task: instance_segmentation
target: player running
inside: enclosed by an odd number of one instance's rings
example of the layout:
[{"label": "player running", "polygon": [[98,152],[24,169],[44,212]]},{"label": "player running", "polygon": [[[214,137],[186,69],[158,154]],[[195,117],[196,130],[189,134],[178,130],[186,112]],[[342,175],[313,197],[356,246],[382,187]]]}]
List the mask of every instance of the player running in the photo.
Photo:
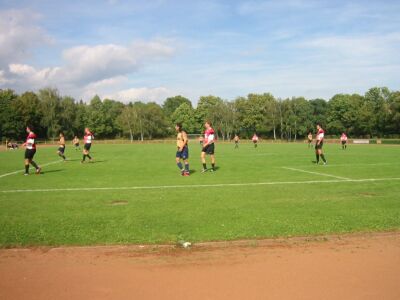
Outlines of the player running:
[{"label": "player running", "polygon": [[315,148],[316,152],[316,164],[319,164],[319,158],[321,157],[325,165],[327,164],[327,160],[326,160],[322,151],[324,136],[324,131],[320,125],[321,124],[317,124],[317,131]]},{"label": "player running", "polygon": [[26,142],[22,145],[26,147],[25,154],[24,159],[25,157],[25,171],[24,175],[26,176],[29,175],[29,164],[31,164],[36,170],[36,174],[40,174],[41,170],[41,169],[33,160],[33,158],[36,152],[36,143],[35,145],[36,134],[32,131],[32,127],[27,125],[26,130],[28,134],[26,141]]},{"label": "player running", "polygon": [[340,139],[342,146],[342,150],[348,149],[347,148],[347,139],[348,139],[346,134],[343,132],[340,138]]},{"label": "player running", "polygon": [[313,139],[311,131],[308,133],[307,140],[308,138],[308,148],[311,148],[312,146],[312,141]]},{"label": "player running", "polygon": [[92,157],[89,155],[91,146],[92,145],[92,141],[94,138],[93,134],[90,132],[89,128],[85,128],[84,142],[83,157],[81,163],[84,163],[87,156],[89,158],[89,162],[93,161],[92,160]]},{"label": "player running", "polygon": [[59,147],[57,153],[61,158],[63,158],[64,161],[66,161],[66,158],[64,154],[65,150],[65,138],[63,133],[60,133],[59,136]]},{"label": "player running", "polygon": [[252,138],[252,141],[254,145],[254,148],[257,148],[258,139],[259,139],[256,133],[255,132]]},{"label": "player running", "polygon": [[211,163],[212,167],[210,170],[211,172],[215,171],[215,154],[214,156],[215,148],[214,142],[215,140],[215,133],[209,121],[205,121],[205,129],[204,137],[203,146],[201,154],[201,158],[203,167],[202,171],[203,173],[209,170],[207,169],[206,164],[206,154],[211,156]]},{"label": "player running", "polygon": [[235,149],[239,148],[239,137],[236,133],[234,137]]},{"label": "player running", "polygon": [[[178,147],[176,154],[176,163],[181,172],[182,177],[183,176],[188,176],[190,175],[188,158],[189,158],[188,140],[187,133],[182,129],[182,125],[178,122],[175,126],[175,127],[177,134],[177,149]],[[184,163],[184,169],[181,162],[181,161],[182,159]]]},{"label": "player running", "polygon": [[80,150],[80,143],[79,145],[80,141],[79,138],[76,136],[75,136],[72,142],[75,147],[75,151]]}]

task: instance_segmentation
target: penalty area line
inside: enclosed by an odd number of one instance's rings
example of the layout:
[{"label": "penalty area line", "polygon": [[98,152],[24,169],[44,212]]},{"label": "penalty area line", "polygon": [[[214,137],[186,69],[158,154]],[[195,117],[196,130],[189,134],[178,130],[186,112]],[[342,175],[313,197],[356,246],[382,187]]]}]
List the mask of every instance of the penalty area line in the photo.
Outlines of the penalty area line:
[{"label": "penalty area line", "polygon": [[120,187],[103,187],[81,188],[76,188],[32,189],[24,189],[4,190],[0,190],[0,193],[22,193],[45,192],[76,191],[78,192],[83,191],[102,191],[125,190],[138,190],[161,189],[205,188],[206,187],[214,188],[225,187],[234,187],[257,186],[280,185],[312,184],[321,183],[321,184],[342,183],[348,183],[352,182],[357,183],[371,182],[390,181],[400,181],[400,177],[398,178],[378,178],[358,179],[338,180],[340,179],[332,180],[322,180],[300,181],[257,182],[251,183],[231,183],[211,184],[189,185],[175,185],[153,186],[142,186]]},{"label": "penalty area line", "polygon": [[300,172],[312,174],[317,175],[330,177],[343,180],[350,180],[352,179],[344,177],[332,175],[318,172],[309,171],[295,168],[287,167],[283,167],[281,168],[286,169],[288,170]]},{"label": "penalty area line", "polygon": [[[2,174],[0,175],[0,179],[1,178],[12,175],[20,173],[26,171],[23,169],[21,170],[20,170],[8,173]],[[55,161],[39,165],[39,167],[47,166],[50,165],[62,162],[62,160],[59,160]]]}]

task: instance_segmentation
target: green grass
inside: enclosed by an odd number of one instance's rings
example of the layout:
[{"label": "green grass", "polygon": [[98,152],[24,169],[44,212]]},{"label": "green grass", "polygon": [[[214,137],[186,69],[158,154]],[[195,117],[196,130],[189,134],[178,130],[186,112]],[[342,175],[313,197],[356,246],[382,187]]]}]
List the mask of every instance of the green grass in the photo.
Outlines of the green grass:
[{"label": "green grass", "polygon": [[[400,226],[400,180],[346,182],[333,176],[355,179],[382,178],[400,178],[400,147],[379,145],[350,145],[346,151],[342,151],[339,145],[325,145],[324,149],[329,162],[327,166],[311,164],[315,153],[304,144],[260,144],[256,150],[251,144],[243,144],[235,151],[232,144],[217,144],[216,151],[218,170],[213,173],[201,173],[199,144],[193,142],[190,146],[191,177],[181,177],[175,164],[175,146],[171,144],[94,145],[91,151],[96,163],[80,165],[81,154],[68,147],[66,153],[70,161],[53,164],[43,167],[43,175],[22,176],[23,171],[6,177],[1,175],[23,169],[23,150],[0,152],[0,246],[7,247],[42,245],[90,245],[146,243],[174,243],[180,240],[197,241],[225,240],[373,231],[399,230]],[[40,164],[57,161],[56,147],[43,147],[38,150],[35,160]],[[119,189],[110,190],[82,190],[86,188],[156,187],[173,185],[184,188]],[[32,192],[3,192],[23,189],[50,189],[50,191]],[[246,183],[262,183],[281,182],[274,185],[246,185]],[[325,174],[329,176],[286,169],[284,167]],[[294,182],[325,181],[325,183],[296,183]],[[116,201],[121,201],[123,205],[112,205]],[[243,184],[235,186],[225,186],[232,183]]]}]

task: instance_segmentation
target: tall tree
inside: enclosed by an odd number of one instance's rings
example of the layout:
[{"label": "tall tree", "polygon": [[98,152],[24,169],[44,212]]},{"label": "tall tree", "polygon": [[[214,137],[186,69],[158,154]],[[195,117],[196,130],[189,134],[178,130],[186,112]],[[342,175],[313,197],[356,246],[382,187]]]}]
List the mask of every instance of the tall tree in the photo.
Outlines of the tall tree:
[{"label": "tall tree", "polygon": [[184,103],[185,103],[190,106],[192,106],[190,100],[180,95],[178,95],[176,96],[167,98],[164,102],[162,106],[165,116],[170,117],[174,113],[176,109]]},{"label": "tall tree", "polygon": [[40,89],[38,96],[40,103],[41,111],[43,116],[41,124],[47,129],[47,137],[50,138],[55,139],[59,133],[61,128],[60,123],[60,114],[61,110],[60,101],[60,97],[58,91],[55,89],[50,88]]},{"label": "tall tree", "polygon": [[15,109],[14,103],[18,97],[14,92],[14,91],[9,89],[5,90],[0,90],[0,139],[20,138],[19,130],[21,126],[18,123],[18,117],[17,113]]}]

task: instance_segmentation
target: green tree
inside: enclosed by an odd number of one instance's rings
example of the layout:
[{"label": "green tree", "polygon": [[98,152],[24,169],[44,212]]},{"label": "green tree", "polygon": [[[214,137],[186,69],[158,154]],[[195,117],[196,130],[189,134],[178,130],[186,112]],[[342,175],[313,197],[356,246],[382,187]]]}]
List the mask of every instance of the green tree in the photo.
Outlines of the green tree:
[{"label": "green tree", "polygon": [[18,97],[14,92],[14,91],[9,89],[5,90],[0,90],[0,139],[15,139],[21,137],[20,132],[20,127],[18,124],[18,118],[17,113],[15,109],[14,103]]},{"label": "green tree", "polygon": [[185,102],[180,105],[171,116],[171,119],[174,124],[179,123],[181,123],[184,129],[189,133],[197,132],[196,131],[197,126],[196,124],[195,115],[195,111],[191,105]]},{"label": "green tree", "polygon": [[176,109],[182,105],[184,103],[185,103],[190,106],[192,106],[190,100],[180,95],[177,96],[171,97],[170,97],[165,100],[163,104],[162,108],[164,112],[165,116],[169,117],[172,116]]},{"label": "green tree", "polygon": [[42,120],[41,124],[47,129],[47,137],[50,138],[55,139],[59,133],[61,129],[60,120],[60,115],[61,109],[60,100],[61,100],[57,90],[55,89],[47,88],[39,91],[38,97],[40,101],[40,107],[42,115]]}]

